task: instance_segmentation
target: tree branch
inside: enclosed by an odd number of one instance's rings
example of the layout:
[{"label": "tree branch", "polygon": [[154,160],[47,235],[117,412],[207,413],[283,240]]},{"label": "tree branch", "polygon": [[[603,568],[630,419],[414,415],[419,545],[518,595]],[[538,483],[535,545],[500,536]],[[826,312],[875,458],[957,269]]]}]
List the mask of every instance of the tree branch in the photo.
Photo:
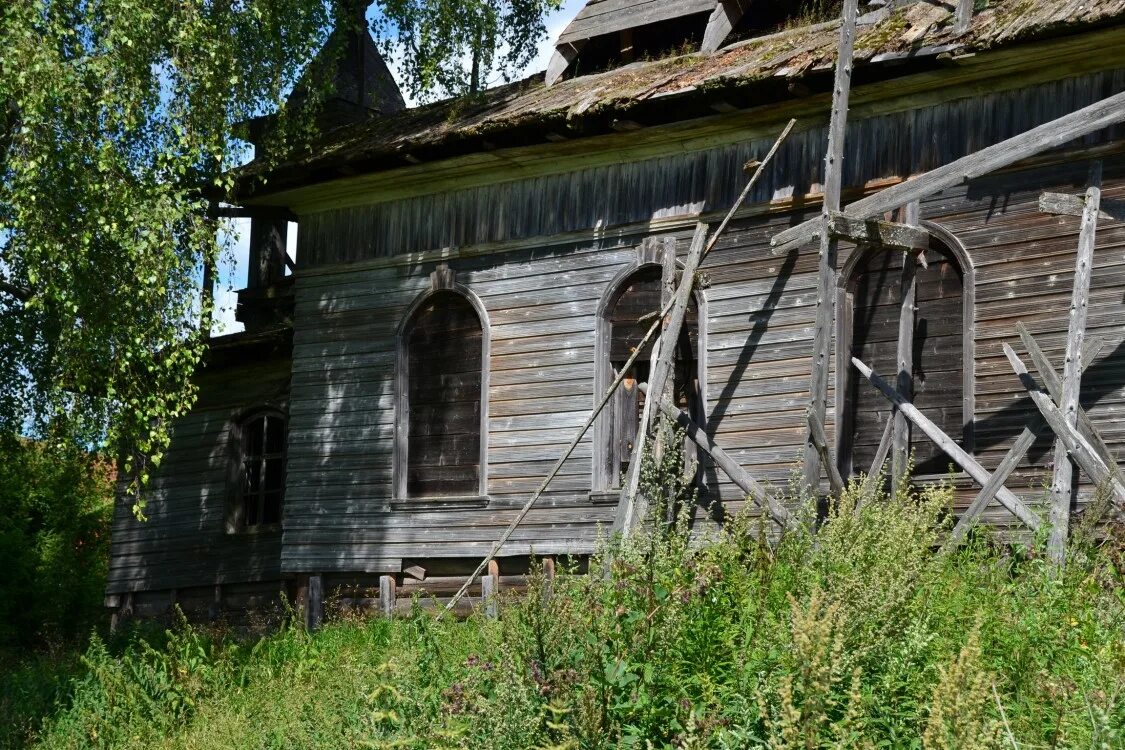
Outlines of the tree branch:
[{"label": "tree branch", "polygon": [[26,302],[31,299],[34,294],[32,290],[22,287],[0,280],[0,292],[4,292],[22,302]]}]

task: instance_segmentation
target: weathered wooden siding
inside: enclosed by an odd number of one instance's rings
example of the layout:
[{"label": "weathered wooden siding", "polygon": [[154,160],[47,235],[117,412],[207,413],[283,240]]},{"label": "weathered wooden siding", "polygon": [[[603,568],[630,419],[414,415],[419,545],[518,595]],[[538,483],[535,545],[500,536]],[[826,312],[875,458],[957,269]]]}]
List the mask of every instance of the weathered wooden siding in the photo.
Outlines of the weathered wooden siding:
[{"label": "weathered wooden siding", "polygon": [[[405,200],[332,210],[301,217],[299,263],[305,268],[445,248],[456,248],[591,230],[727,208],[744,187],[743,164],[768,150],[775,136],[764,139],[648,160],[582,170],[568,174],[502,182],[482,188],[445,192]],[[1120,69],[996,93],[979,89],[962,92],[950,102],[848,122],[844,186],[927,171],[1125,89],[1125,70]],[[822,175],[827,125],[799,129],[787,140],[749,199],[752,203],[816,192]],[[1125,126],[1085,140],[1091,145],[1125,134]]]},{"label": "weathered wooden siding", "polygon": [[200,393],[196,408],[172,427],[172,442],[146,494],[146,521],[138,521],[131,512],[132,501],[120,496],[116,504],[112,532],[112,547],[107,591],[110,595],[124,592],[275,580],[280,579],[281,534],[225,534],[225,524],[228,499],[229,435],[233,419],[244,409],[285,400],[289,384],[289,362],[285,358],[205,374],[199,379]]}]

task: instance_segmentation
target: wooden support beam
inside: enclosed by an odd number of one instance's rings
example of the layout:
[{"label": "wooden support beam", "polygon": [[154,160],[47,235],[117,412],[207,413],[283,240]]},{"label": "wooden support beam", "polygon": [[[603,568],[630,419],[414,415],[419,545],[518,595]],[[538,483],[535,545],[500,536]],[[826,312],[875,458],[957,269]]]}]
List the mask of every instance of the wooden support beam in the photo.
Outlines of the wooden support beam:
[{"label": "wooden support beam", "polygon": [[[916,264],[913,251],[903,251],[903,265],[900,280],[900,307],[896,362],[897,368],[896,387],[903,399],[913,402],[913,368],[917,281]],[[893,426],[892,447],[892,488],[898,488],[907,477],[910,457],[911,432],[909,420],[897,408],[892,415]],[[917,228],[920,220],[920,204],[916,201],[908,205],[903,212],[906,218],[905,225]]]},{"label": "wooden support beam", "polygon": [[308,579],[305,607],[305,625],[308,630],[315,632],[322,626],[324,617],[324,600],[323,577],[319,574],[311,574]]},{"label": "wooden support beam", "polygon": [[[1080,197],[1068,194],[1046,192],[1040,195],[1039,204],[1039,210],[1044,213],[1066,216],[1083,217],[1087,203],[1085,197]],[[1125,221],[1125,201],[1102,198],[1098,216],[1098,220]]]},{"label": "wooden support beam", "polygon": [[[994,471],[991,477],[958,520],[952,531],[951,536],[943,548],[947,550],[961,543],[971,526],[994,498],[999,488],[1003,486],[1025,456],[1046,426],[1045,421],[1040,418],[1025,425],[1009,451]],[[1101,340],[1091,340],[1086,342],[1083,358],[1083,368],[1088,367],[1104,344]]]},{"label": "wooden support beam", "polygon": [[[916,200],[921,200],[951,188],[1116,124],[1125,121],[1125,91],[987,148],[850,204],[843,213],[852,218],[864,219],[890,211]],[[771,241],[774,255],[782,255],[809,242],[820,234],[826,223],[822,217],[813,219],[779,233]]]},{"label": "wooden support beam", "polygon": [[811,408],[807,408],[806,413],[806,419],[810,432],[810,438],[817,450],[821,460],[827,468],[829,481],[832,493],[838,498],[843,495],[845,485],[836,462],[832,459],[825,430],[823,424],[817,420]]},{"label": "wooden support beam", "polygon": [[[1028,329],[1021,321],[1017,326],[1017,330],[1040,377],[1047,389],[1047,393],[1056,404],[1062,400],[1062,381],[1054,367]],[[1077,425],[1079,433],[1094,447],[1100,457],[1114,472],[1121,483],[1125,486],[1125,476],[1118,467],[1116,457],[1084,409],[1079,408]],[[1083,353],[1082,366],[1084,370],[1093,361],[1104,342],[1096,340],[1097,347],[1087,346]]]},{"label": "wooden support beam", "polygon": [[499,602],[498,598],[500,573],[497,560],[493,559],[489,562],[487,575],[481,579],[483,609],[485,616],[491,619],[497,619],[499,615]]},{"label": "wooden support beam", "polygon": [[1110,488],[1118,505],[1125,508],[1125,487],[1097,454],[1096,450],[1077,430],[1069,424],[1062,412],[1045,392],[1041,390],[1011,346],[1005,342],[1004,350],[1014,370],[1049,426],[1064,443],[1070,456],[1095,484],[1106,486]]},{"label": "wooden support beam", "polygon": [[855,219],[835,210],[829,218],[829,234],[833,237],[850,241],[859,244],[874,244],[886,247],[916,250],[925,250],[929,248],[930,233],[922,227],[873,219]]},{"label": "wooden support beam", "polygon": [[397,593],[396,578],[392,575],[382,575],[379,579],[380,607],[383,617],[390,619],[394,617],[396,607]]},{"label": "wooden support beam", "polygon": [[[793,528],[795,523],[791,515],[762,484],[758,482],[739,465],[737,461],[719,447],[703,428],[693,421],[688,414],[668,401],[661,401],[658,405],[661,412],[684,430],[688,438],[697,444],[730,479],[760,507],[767,511],[773,520],[783,528]],[[648,387],[642,384],[640,387],[647,392]]]},{"label": "wooden support beam", "polygon": [[[956,463],[982,486],[988,483],[991,474],[935,424],[910,403],[901,398],[897,390],[856,357],[851,360],[856,368],[889,400],[903,412],[911,422],[936,444]],[[1043,524],[1036,514],[1016,495],[1004,487],[1000,487],[996,495],[1003,505],[1021,521],[1035,531]]]},{"label": "wooden support beam", "polygon": [[571,64],[576,59],[586,44],[586,40],[579,40],[572,43],[563,44],[557,47],[550,60],[545,75],[546,86],[550,87],[559,81]]},{"label": "wooden support beam", "polygon": [[[1061,392],[1057,403],[1070,427],[1076,427],[1078,422],[1079,400],[1083,367],[1081,356],[1088,316],[1089,295],[1101,194],[1102,164],[1099,160],[1091,167],[1080,233],[1069,318]],[[1048,543],[1048,553],[1051,560],[1058,567],[1065,563],[1072,498],[1073,469],[1064,440],[1056,440],[1049,519],[1051,527]]]},{"label": "wooden support beam", "polygon": [[[673,296],[671,309],[664,321],[664,328],[656,345],[649,383],[653,394],[663,394],[672,380],[676,347],[694,287],[695,274],[703,257],[707,242],[707,225],[698,223],[688,255],[685,260],[681,281]],[[658,397],[646,399],[639,422],[630,463],[624,481],[613,530],[627,536],[642,522],[647,512],[647,502],[640,490],[641,466],[648,439],[649,426],[653,424]]]},{"label": "wooden support beam", "polygon": [[[821,220],[822,226],[828,225],[832,214],[840,210],[843,176],[844,145],[851,86],[858,8],[858,0],[845,0],[839,42],[825,165],[825,184]],[[810,384],[810,403],[814,418],[823,426],[827,413],[827,407],[837,273],[838,240],[825,231],[821,238],[818,263],[817,302],[814,330],[813,357]],[[804,456],[804,482],[814,492],[818,491],[821,471],[819,454],[811,439],[806,441]]]},{"label": "wooden support beam", "polygon": [[867,473],[861,493],[856,506],[857,515],[870,497],[874,494],[876,481],[881,474],[889,452],[893,438],[894,418],[887,420],[882,436],[870,468]]}]

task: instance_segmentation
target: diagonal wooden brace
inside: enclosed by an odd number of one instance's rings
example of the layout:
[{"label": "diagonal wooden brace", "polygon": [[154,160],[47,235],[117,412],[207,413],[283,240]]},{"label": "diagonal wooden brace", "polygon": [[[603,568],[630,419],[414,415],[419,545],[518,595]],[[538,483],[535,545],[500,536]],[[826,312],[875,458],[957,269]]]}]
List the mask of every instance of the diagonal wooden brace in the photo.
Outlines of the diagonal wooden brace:
[{"label": "diagonal wooden brace", "polygon": [[[960,543],[964,538],[970,527],[994,498],[997,491],[1007,480],[1018,466],[1046,426],[1045,421],[1040,418],[1025,426],[1004,458],[994,471],[990,480],[970,504],[967,510],[958,520],[945,547],[947,549]],[[1086,342],[1083,358],[1084,366],[1088,367],[1100,351],[1104,344],[1102,340],[1092,339]]]},{"label": "diagonal wooden brace", "polygon": [[836,463],[832,460],[824,427],[816,417],[812,408],[807,408],[806,413],[806,418],[810,431],[810,437],[822,461],[827,468],[830,485],[833,494],[837,497],[843,496],[844,488],[844,483]]},{"label": "diagonal wooden brace", "polygon": [[1066,420],[1062,412],[1046,393],[1041,390],[1011,346],[1005,343],[1004,350],[1013,368],[1042,415],[1056,435],[1063,443],[1072,459],[1096,484],[1110,486],[1117,503],[1125,508],[1125,487],[1098,455],[1092,445],[1073,427]]},{"label": "diagonal wooden brace", "polygon": [[[860,372],[917,427],[943,450],[946,454],[975,480],[983,486],[989,482],[991,474],[951,438],[912,404],[901,396],[896,389],[857,358],[853,357],[851,361]],[[1042,524],[1041,520],[1017,495],[1001,486],[997,492],[997,499],[1022,522],[1034,530],[1038,530]]]},{"label": "diagonal wooden brace", "polygon": [[[668,418],[675,421],[698,446],[712,458],[717,466],[758,505],[766,510],[774,521],[784,528],[796,528],[795,520],[785,507],[778,503],[775,496],[751,476],[728,454],[720,448],[701,426],[695,423],[687,413],[665,400],[658,402],[658,409]],[[640,384],[641,391],[649,393],[648,385]]]}]

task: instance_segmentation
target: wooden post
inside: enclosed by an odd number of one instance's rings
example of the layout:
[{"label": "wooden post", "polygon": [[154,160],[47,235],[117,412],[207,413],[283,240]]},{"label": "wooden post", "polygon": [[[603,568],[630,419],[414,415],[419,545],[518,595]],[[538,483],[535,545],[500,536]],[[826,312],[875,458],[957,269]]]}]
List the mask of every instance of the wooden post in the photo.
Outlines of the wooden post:
[{"label": "wooden post", "polygon": [[[987,148],[850,204],[843,214],[855,219],[865,219],[928,197],[1067,143],[1125,121],[1125,91]],[[824,232],[825,223],[822,217],[807,221],[777,234],[771,241],[774,255],[782,255],[805,244]]]},{"label": "wooden post", "polygon": [[841,497],[844,491],[844,483],[836,464],[832,459],[824,427],[815,417],[810,407],[806,411],[806,419],[810,432],[810,438],[817,449],[819,455],[827,470],[831,489],[834,496]]},{"label": "wooden post", "polygon": [[[902,254],[903,267],[900,282],[900,310],[897,349],[897,387],[900,394],[905,400],[913,401],[913,359],[917,285],[916,254],[905,250]],[[897,408],[893,413],[892,464],[892,488],[897,489],[906,477],[909,462],[911,437],[910,422]],[[920,217],[920,204],[915,200],[905,208],[905,224],[917,227]]]},{"label": "wooden post", "polygon": [[[700,222],[696,228],[688,255],[685,259],[681,282],[677,289],[661,335],[654,350],[655,359],[652,364],[650,374],[649,393],[663,394],[672,376],[676,347],[695,282],[695,275],[707,244],[707,226]],[[653,422],[658,396],[646,398],[639,425],[615,520],[614,531],[627,536],[642,522],[647,511],[647,503],[639,491],[642,458],[645,450],[648,428]]]},{"label": "wooden post", "polygon": [[[824,196],[821,219],[822,226],[828,226],[832,213],[840,210],[843,175],[844,141],[846,132],[853,62],[856,25],[858,16],[858,0],[845,0],[837,60],[825,166]],[[818,297],[815,321],[810,396],[813,418],[823,426],[826,418],[836,286],[838,241],[826,231],[821,231],[818,276]],[[804,482],[814,493],[818,492],[821,470],[819,453],[810,438],[806,443],[804,458]]]},{"label": "wooden post", "polygon": [[391,620],[394,616],[396,607],[397,593],[396,578],[392,575],[386,574],[379,577],[380,607],[383,617]]},{"label": "wooden post", "polygon": [[881,474],[888,455],[893,437],[894,418],[887,420],[882,436],[870,468],[865,479],[861,494],[857,501],[855,512],[857,516],[870,497],[874,494],[876,481]]},{"label": "wooden post", "polygon": [[498,562],[494,559],[489,562],[487,575],[481,579],[482,593],[482,603],[485,616],[491,619],[496,619],[499,615],[499,569]]},{"label": "wooden post", "polygon": [[1066,446],[1070,456],[1095,483],[1108,485],[1114,493],[1115,500],[1121,507],[1125,507],[1125,484],[1121,483],[1085,438],[1066,420],[1065,415],[1054,403],[1048,395],[1042,391],[1031,377],[1025,366],[1011,346],[1005,343],[1004,350],[1014,370],[1047,423]]},{"label": "wooden post", "polygon": [[323,579],[322,574],[311,574],[308,579],[308,585],[305,609],[305,624],[307,629],[316,632],[323,623],[324,610],[323,606],[324,602]]},{"label": "wooden post", "polygon": [[[910,403],[903,400],[897,390],[857,358],[852,357],[852,363],[884,396],[894,404],[928,437],[933,441],[956,463],[982,486],[988,483],[991,476],[989,472],[942,430]],[[1035,531],[1042,525],[1040,519],[1019,497],[1002,486],[997,492],[997,497],[1005,507],[1024,523]]]},{"label": "wooden post", "polygon": [[543,579],[543,588],[541,600],[542,605],[545,606],[549,603],[553,595],[553,590],[556,573],[555,559],[552,557],[547,557],[542,559]]},{"label": "wooden post", "polygon": [[[1082,371],[1081,354],[1088,314],[1088,303],[1101,193],[1102,163],[1097,161],[1091,168],[1080,235],[1069,320],[1063,375],[1063,385],[1059,406],[1070,427],[1076,427]],[[1064,442],[1060,436],[1055,446],[1050,515],[1051,529],[1048,544],[1048,551],[1051,561],[1057,566],[1064,565],[1068,538],[1072,488],[1073,470]]]}]

